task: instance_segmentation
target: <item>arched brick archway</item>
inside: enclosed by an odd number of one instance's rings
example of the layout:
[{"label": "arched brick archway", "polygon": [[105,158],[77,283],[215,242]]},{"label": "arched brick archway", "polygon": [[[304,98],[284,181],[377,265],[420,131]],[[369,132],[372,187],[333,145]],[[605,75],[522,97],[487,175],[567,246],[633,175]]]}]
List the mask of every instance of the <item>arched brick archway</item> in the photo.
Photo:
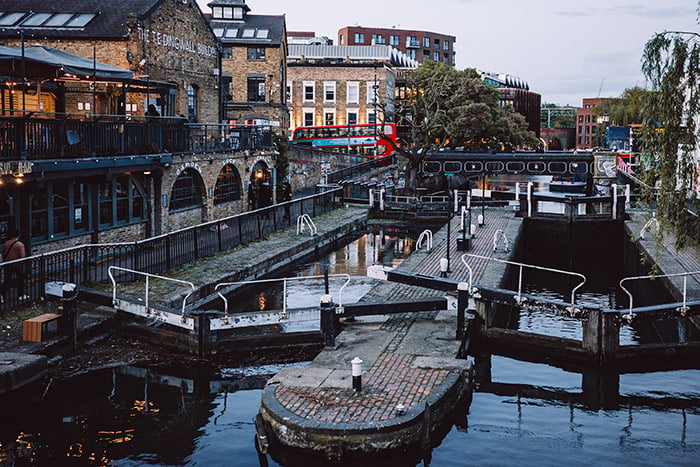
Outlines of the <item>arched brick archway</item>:
[{"label": "arched brick archway", "polygon": [[258,160],[252,167],[250,173],[247,196],[249,209],[253,210],[268,206],[273,204],[273,183],[271,170],[264,160]]},{"label": "arched brick archway", "polygon": [[242,182],[240,174],[234,164],[227,163],[221,169],[217,177],[214,189],[213,203],[215,206],[226,203],[241,200],[242,196]]}]

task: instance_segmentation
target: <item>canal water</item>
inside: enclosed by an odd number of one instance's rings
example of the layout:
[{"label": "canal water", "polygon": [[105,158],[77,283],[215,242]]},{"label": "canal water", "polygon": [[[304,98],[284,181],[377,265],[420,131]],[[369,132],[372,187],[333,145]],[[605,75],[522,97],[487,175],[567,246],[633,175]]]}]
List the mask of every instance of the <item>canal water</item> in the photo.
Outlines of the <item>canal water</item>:
[{"label": "canal water", "polygon": [[[0,465],[74,466],[101,465],[126,466],[277,466],[275,460],[256,452],[253,418],[257,413],[265,379],[279,371],[281,366],[228,368],[220,375],[207,374],[190,367],[167,372],[127,367],[107,369],[80,376],[60,384],[36,385],[11,399],[0,400]],[[547,366],[494,356],[490,358],[490,383],[477,388],[465,420],[460,420],[419,465],[445,466],[480,465],[572,465],[593,463],[597,465],[698,465],[700,458],[700,371],[692,370],[620,375],[615,403],[602,409],[584,390],[584,375]],[[327,263],[331,274],[363,275],[367,264],[399,262],[411,242],[398,237],[392,243],[367,237],[337,251],[328,260],[300,267],[299,274],[320,275]],[[574,323],[541,313],[522,314],[520,326],[551,330],[559,336],[577,332]],[[607,306],[612,299],[608,288],[584,290],[586,302]],[[560,287],[528,286],[531,293],[562,294]],[[393,465],[406,465],[398,458]]]}]

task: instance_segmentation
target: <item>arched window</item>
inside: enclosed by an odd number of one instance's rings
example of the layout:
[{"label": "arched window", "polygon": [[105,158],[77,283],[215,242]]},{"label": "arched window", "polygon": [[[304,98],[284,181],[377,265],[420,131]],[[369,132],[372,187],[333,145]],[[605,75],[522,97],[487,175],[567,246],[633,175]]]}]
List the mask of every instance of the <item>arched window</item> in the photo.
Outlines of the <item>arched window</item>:
[{"label": "arched window", "polygon": [[188,109],[188,120],[191,122],[196,122],[198,117],[198,89],[196,85],[189,84],[187,87]]},{"label": "arched window", "polygon": [[230,164],[226,164],[222,169],[218,175],[214,193],[214,198],[213,203],[216,205],[239,200],[241,199],[241,183],[239,174],[235,167]]},{"label": "arched window", "polygon": [[198,180],[199,175],[193,170],[187,169],[177,177],[172,189],[169,206],[170,211],[188,209],[202,206],[202,194]]}]

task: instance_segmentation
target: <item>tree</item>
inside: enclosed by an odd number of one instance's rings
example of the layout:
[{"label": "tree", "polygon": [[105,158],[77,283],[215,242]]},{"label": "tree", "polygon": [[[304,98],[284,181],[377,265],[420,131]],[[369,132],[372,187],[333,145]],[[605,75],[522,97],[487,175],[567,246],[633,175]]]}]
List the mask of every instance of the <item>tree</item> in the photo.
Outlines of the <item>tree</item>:
[{"label": "tree", "polygon": [[638,124],[644,122],[645,110],[645,103],[647,102],[651,92],[641,87],[636,86],[632,88],[625,89],[619,98],[603,98],[599,104],[594,107],[594,115],[597,116],[604,114],[608,116],[609,125],[622,126],[627,126],[631,124]]},{"label": "tree", "polygon": [[538,141],[534,134],[528,130],[525,118],[511,109],[499,106],[497,90],[483,82],[477,72],[472,69],[458,71],[440,62],[426,61],[407,77],[408,99],[395,105],[398,124],[406,123],[409,131],[399,139],[399,143],[394,149],[401,155],[406,156],[407,187],[414,190],[417,185],[417,171],[422,161],[430,152],[438,149],[463,147],[467,149],[484,150],[536,146]]},{"label": "tree", "polygon": [[644,126],[644,149],[640,162],[646,184],[657,189],[657,215],[664,230],[674,231],[677,240],[675,245],[679,248],[686,245],[689,239],[697,240],[700,236],[700,221],[687,209],[692,206],[697,213],[697,194],[693,187],[697,182],[697,168],[700,164],[694,157],[698,147],[700,112],[700,34],[695,32],[667,31],[657,34],[648,41],[644,49],[642,69],[652,88],[646,101],[645,114],[649,116]]}]

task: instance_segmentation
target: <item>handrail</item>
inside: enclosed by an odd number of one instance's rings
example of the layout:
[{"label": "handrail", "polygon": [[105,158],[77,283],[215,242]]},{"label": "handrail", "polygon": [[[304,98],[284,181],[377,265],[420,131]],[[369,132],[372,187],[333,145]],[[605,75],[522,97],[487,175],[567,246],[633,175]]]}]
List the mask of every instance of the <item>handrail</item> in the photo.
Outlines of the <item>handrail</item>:
[{"label": "handrail", "polygon": [[685,316],[685,315],[689,309],[687,306],[687,276],[698,274],[700,274],[700,271],[691,271],[693,272],[677,273],[673,274],[640,276],[628,277],[621,279],[619,283],[620,288],[629,296],[629,309],[627,314],[622,317],[630,323],[636,316],[633,312],[633,297],[630,291],[623,286],[623,282],[635,280],[669,277],[683,277],[683,291],[682,295],[683,297],[682,306],[676,309],[680,312],[681,316]]},{"label": "handrail", "polygon": [[157,275],[144,272],[116,266],[109,266],[108,270],[108,274],[112,283],[113,288],[112,295],[112,302],[114,306],[116,303],[116,280],[112,273],[113,269],[144,276],[145,278],[145,306],[148,311],[149,307],[149,278],[155,278],[177,283],[188,285],[191,289],[189,293],[183,298],[181,310],[181,314],[182,322],[185,323],[185,313],[186,301],[195,292],[195,285],[191,282]]},{"label": "handrail", "polygon": [[312,219],[308,214],[305,213],[297,218],[297,235],[301,234],[304,230],[304,225],[306,224],[310,231],[311,236],[315,236],[317,233],[317,229]]},{"label": "handrail", "polygon": [[425,229],[419,236],[416,245],[416,250],[420,249],[423,243],[423,240],[425,240],[427,244],[427,251],[431,251],[433,247],[433,234],[431,230]]},{"label": "handrail", "polygon": [[573,316],[579,311],[575,308],[575,292],[586,283],[586,277],[582,274],[568,271],[516,262],[478,255],[470,254],[463,254],[462,259],[463,263],[466,264],[465,257],[470,257],[507,264],[519,266],[519,278],[517,295],[514,298],[516,302],[520,306],[526,299],[522,295],[522,279],[523,267],[524,267],[569,275],[582,278],[582,282],[572,289],[571,294],[571,305],[569,309],[570,314]]},{"label": "handrail", "polygon": [[657,230],[657,234],[660,229],[660,225],[656,216],[656,212],[653,212],[651,217],[645,224],[640,231],[639,238],[643,240],[645,239],[645,234],[648,229],[653,225],[655,225]]},{"label": "handrail", "polygon": [[[315,276],[287,277],[282,278],[250,280],[233,282],[219,283],[215,286],[214,290],[224,302],[224,316],[223,320],[225,324],[229,324],[228,315],[228,300],[220,291],[221,288],[236,285],[276,282],[283,281],[283,311],[282,316],[286,319],[287,307],[287,281],[292,280],[304,280],[324,278],[327,276],[324,275],[319,275]],[[327,277],[346,277],[346,280],[339,290],[338,295],[338,307],[342,310],[342,294],[344,289],[350,281],[350,275],[345,273],[341,274],[332,274]]]},{"label": "handrail", "polygon": [[504,244],[505,250],[505,252],[509,252],[510,250],[509,246],[509,242],[503,230],[501,229],[497,229],[494,234],[493,241],[493,252],[496,252],[498,248],[498,243],[499,239],[502,239]]}]

